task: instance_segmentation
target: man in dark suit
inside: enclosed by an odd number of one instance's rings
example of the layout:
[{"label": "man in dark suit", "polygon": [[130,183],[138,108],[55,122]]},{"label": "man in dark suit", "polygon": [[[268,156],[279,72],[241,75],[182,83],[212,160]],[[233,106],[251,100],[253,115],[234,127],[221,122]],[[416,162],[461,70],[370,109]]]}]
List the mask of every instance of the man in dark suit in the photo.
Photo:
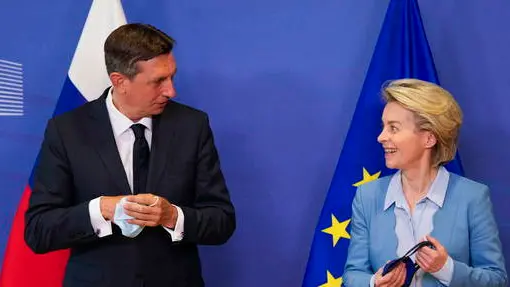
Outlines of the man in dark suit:
[{"label": "man in dark suit", "polygon": [[[127,24],[113,31],[105,42],[105,60],[112,87],[106,90],[100,98],[52,119],[48,122],[34,179],[34,184],[26,219],[25,239],[29,247],[37,253],[70,248],[71,254],[66,270],[63,286],[148,286],[204,286],[197,244],[222,244],[229,239],[235,228],[235,214],[221,170],[208,119],[205,113],[169,100],[175,96],[173,77],[176,72],[176,62],[171,52],[174,40],[161,31],[146,24]],[[119,208],[132,217],[128,223],[143,230],[138,234],[122,235],[118,218]]]}]

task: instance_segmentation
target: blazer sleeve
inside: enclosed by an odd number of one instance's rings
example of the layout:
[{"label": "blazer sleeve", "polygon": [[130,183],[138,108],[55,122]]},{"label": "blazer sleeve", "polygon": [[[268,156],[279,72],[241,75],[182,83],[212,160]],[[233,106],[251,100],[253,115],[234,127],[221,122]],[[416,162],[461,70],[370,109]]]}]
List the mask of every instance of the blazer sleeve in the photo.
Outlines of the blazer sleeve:
[{"label": "blazer sleeve", "polygon": [[502,250],[501,244],[495,219],[493,214],[488,187],[484,186],[483,192],[479,193],[475,199],[470,201],[468,208],[469,232],[469,241],[471,260],[470,265],[454,260],[454,270],[452,280],[449,286],[507,286],[508,280]]},{"label": "blazer sleeve", "polygon": [[56,250],[70,248],[77,244],[90,242],[98,238],[92,227],[88,210],[88,202],[72,205],[73,184],[72,173],[63,142],[59,134],[56,121],[52,119],[48,123],[36,166],[30,199],[28,208],[25,214],[25,240],[28,246],[36,253],[44,253]]},{"label": "blazer sleeve", "polygon": [[364,209],[363,198],[363,186],[359,186],[357,190],[352,206],[351,231],[351,236],[346,263],[343,276],[343,284],[348,287],[353,286],[370,286],[370,281],[373,273],[369,259],[369,230]]},{"label": "blazer sleeve", "polygon": [[220,168],[220,164],[218,154],[214,142],[212,133],[207,116],[204,116],[202,122],[198,148],[195,183],[195,199],[192,207],[181,207],[185,218],[183,242],[191,242],[199,244],[212,245],[225,243],[232,235],[236,226],[235,213],[224,178]]}]

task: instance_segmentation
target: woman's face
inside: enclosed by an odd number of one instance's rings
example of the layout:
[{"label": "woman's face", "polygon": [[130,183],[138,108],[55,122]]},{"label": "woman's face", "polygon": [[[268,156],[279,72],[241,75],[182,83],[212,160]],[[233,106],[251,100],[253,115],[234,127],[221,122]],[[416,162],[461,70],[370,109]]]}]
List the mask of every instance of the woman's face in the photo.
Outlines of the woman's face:
[{"label": "woman's face", "polygon": [[385,105],[382,118],[383,129],[377,139],[383,146],[385,155],[386,167],[393,169],[399,169],[403,170],[415,167],[419,167],[421,162],[431,157],[431,149],[435,143],[435,137],[429,131],[421,131],[417,128],[414,115],[412,112],[406,109],[396,102],[391,102]]}]

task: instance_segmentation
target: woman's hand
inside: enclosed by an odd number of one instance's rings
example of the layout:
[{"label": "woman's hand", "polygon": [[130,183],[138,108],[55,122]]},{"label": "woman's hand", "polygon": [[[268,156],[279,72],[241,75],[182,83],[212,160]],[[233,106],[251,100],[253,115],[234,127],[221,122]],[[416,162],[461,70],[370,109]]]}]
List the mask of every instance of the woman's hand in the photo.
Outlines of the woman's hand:
[{"label": "woman's hand", "polygon": [[400,287],[404,284],[406,275],[406,271],[404,263],[400,262],[398,266],[386,274],[387,275],[382,276],[383,267],[380,268],[375,275],[375,279],[374,286],[377,287]]},{"label": "woman's hand", "polygon": [[433,273],[439,271],[445,265],[449,255],[444,247],[440,244],[438,240],[430,236],[426,236],[426,240],[430,241],[434,246],[435,250],[427,246],[420,249],[417,253],[416,258],[416,262],[424,272]]}]

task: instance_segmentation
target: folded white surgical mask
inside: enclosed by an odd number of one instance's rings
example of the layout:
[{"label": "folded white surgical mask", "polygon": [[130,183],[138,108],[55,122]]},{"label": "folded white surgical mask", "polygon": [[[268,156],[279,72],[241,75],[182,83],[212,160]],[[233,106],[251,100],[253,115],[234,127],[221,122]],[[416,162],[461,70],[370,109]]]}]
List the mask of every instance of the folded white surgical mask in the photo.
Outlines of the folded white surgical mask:
[{"label": "folded white surgical mask", "polygon": [[133,238],[140,234],[144,227],[138,225],[132,224],[128,222],[129,219],[133,219],[133,217],[128,215],[124,212],[124,208],[123,205],[127,202],[124,196],[116,205],[113,222],[121,229],[123,235],[127,237]]}]

